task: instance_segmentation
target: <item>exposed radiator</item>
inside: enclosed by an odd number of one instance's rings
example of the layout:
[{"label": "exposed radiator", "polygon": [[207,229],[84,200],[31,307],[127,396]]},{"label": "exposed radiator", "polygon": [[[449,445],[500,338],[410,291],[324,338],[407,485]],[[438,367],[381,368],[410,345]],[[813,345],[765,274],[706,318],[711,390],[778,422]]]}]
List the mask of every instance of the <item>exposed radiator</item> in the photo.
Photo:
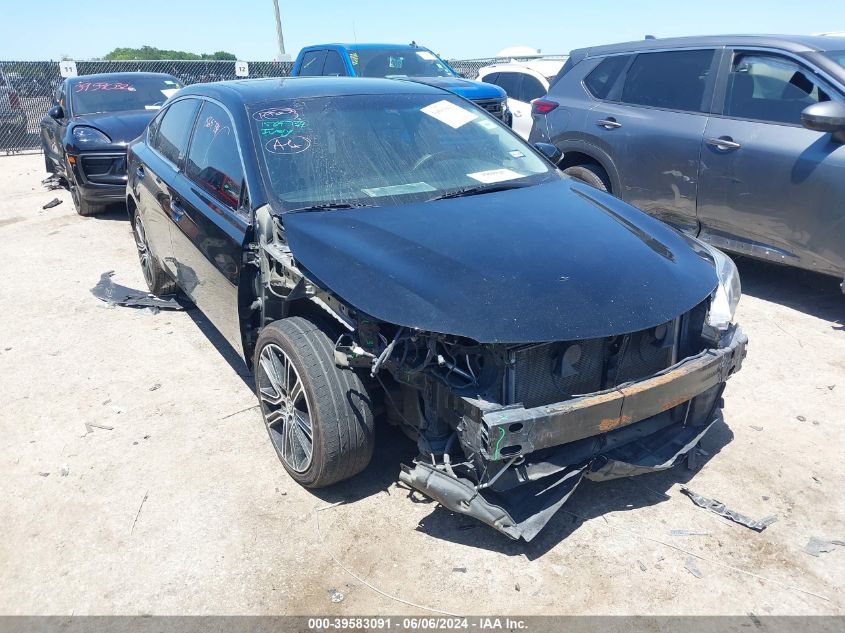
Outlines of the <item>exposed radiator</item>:
[{"label": "exposed radiator", "polygon": [[646,378],[672,365],[676,357],[678,320],[642,331],[621,336],[570,342],[547,343],[517,347],[510,350],[509,366],[505,380],[505,399],[508,404],[520,403],[527,408],[560,402],[576,396],[592,393],[626,382]]}]

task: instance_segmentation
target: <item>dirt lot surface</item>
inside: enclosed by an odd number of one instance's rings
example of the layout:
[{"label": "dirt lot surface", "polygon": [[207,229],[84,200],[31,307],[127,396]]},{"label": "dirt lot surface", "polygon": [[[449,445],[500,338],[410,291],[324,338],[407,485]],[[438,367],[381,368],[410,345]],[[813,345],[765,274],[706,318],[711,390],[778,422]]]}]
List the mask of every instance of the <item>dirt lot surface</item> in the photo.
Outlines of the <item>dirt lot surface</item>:
[{"label": "dirt lot surface", "polygon": [[[420,500],[396,483],[400,463],[412,458],[412,444],[391,429],[381,429],[374,463],[359,477],[318,494],[302,489],[286,476],[267,438],[245,370],[197,311],[150,313],[131,308],[108,308],[89,293],[104,271],[115,270],[117,282],[142,289],[143,281],[126,217],[118,211],[93,219],[77,216],[66,191],[45,191],[42,156],[0,157],[0,398],[0,527],[0,614],[425,614],[427,609],[465,614],[845,614],[845,546],[812,557],[803,550],[811,537],[845,541],[845,300],[833,279],[740,261],[745,294],[738,315],[750,339],[748,360],[726,389],[725,423],[705,437],[706,458],[697,473],[680,466],[669,472],[599,484],[585,482],[534,543],[513,542],[485,526]],[[678,489],[687,482],[692,489],[754,518],[775,514],[778,521],[759,534],[693,505]],[[64,203],[46,211],[41,206],[56,196]],[[700,533],[673,536],[673,529]],[[690,560],[701,577],[685,568]]]}]

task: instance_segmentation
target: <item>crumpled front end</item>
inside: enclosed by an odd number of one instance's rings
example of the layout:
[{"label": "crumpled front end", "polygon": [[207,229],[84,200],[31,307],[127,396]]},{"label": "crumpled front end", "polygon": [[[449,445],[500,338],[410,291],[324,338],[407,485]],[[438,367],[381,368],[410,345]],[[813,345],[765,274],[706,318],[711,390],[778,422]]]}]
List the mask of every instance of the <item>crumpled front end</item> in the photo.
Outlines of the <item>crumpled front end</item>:
[{"label": "crumpled front end", "polygon": [[[458,419],[453,435],[439,448],[431,433],[435,425],[420,430],[421,455],[399,475],[402,481],[456,512],[472,516],[514,539],[532,540],[572,494],[582,479],[604,480],[669,469],[690,452],[721,417],[721,395],[728,377],[740,368],[748,340],[736,325],[707,347],[685,356],[691,345],[689,328],[701,325],[695,310],[665,326],[621,337],[516,348],[507,352],[503,376],[504,404],[473,395],[442,394],[444,411],[451,407]],[[570,396],[548,404],[550,394]],[[458,443],[465,459],[455,458]],[[588,390],[597,384],[606,388]],[[425,410],[425,395],[419,405]]]}]

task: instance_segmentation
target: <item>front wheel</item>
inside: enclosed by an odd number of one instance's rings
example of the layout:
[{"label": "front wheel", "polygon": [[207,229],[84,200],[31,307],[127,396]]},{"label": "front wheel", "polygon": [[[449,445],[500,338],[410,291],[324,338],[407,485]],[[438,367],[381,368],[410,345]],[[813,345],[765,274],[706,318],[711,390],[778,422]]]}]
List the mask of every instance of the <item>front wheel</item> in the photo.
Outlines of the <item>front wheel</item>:
[{"label": "front wheel", "polygon": [[74,179],[70,174],[68,178],[69,187],[73,203],[76,210],[79,215],[88,217],[104,212],[105,207],[101,205],[93,204],[83,199],[80,194]]},{"label": "front wheel", "polygon": [[355,475],[367,466],[372,456],[374,441],[374,424],[371,401],[361,380],[353,370],[340,368],[335,365],[332,340],[313,323],[300,317],[291,317],[274,322],[264,327],[258,338],[253,363],[257,394],[268,433],[282,465],[291,477],[305,487],[316,488],[327,486]]}]

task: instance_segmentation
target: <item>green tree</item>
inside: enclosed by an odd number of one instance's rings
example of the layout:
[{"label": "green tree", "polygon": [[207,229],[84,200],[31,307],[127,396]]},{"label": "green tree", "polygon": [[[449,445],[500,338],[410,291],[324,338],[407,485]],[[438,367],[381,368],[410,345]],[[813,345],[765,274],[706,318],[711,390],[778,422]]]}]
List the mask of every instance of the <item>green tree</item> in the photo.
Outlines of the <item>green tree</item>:
[{"label": "green tree", "polygon": [[140,48],[120,47],[116,48],[103,57],[106,60],[237,60],[236,55],[223,51],[219,51],[209,54],[208,53],[198,54],[181,51],[161,49],[149,46],[143,46]]}]

